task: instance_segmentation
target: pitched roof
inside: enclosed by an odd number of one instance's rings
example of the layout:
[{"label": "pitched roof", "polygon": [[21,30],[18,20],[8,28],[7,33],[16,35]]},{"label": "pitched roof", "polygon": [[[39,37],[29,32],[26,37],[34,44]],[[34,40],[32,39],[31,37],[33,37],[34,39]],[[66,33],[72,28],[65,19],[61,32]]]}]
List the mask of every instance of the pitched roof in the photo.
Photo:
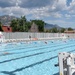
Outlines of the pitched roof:
[{"label": "pitched roof", "polygon": [[38,32],[38,27],[33,21],[33,25],[32,23],[30,30],[32,32]]}]

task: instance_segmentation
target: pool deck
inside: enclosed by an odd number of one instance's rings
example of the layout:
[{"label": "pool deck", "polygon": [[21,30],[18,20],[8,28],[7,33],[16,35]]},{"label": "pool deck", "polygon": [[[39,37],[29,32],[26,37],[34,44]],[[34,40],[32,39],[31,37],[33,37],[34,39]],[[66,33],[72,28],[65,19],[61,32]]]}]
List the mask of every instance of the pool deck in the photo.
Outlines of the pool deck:
[{"label": "pool deck", "polygon": [[52,40],[63,39],[67,39],[67,37],[51,37],[49,38],[34,38],[28,39],[30,38],[20,39],[5,39],[4,42],[15,42],[28,41],[32,41],[45,40]]}]

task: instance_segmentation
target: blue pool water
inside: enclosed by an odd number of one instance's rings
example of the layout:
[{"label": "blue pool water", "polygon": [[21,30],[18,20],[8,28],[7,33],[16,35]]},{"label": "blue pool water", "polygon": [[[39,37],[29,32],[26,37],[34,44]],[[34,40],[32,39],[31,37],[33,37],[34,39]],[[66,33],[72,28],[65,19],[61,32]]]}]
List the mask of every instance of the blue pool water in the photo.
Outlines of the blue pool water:
[{"label": "blue pool water", "polygon": [[59,67],[55,67],[54,65],[58,63],[58,53],[61,52],[73,52],[74,54],[75,50],[75,40],[73,39],[69,39],[71,40],[65,40],[67,41],[61,40],[51,40],[46,41],[48,43],[45,43],[45,41],[39,41],[27,42],[12,43],[8,43],[0,44],[0,75],[60,75],[58,74],[59,70]]}]

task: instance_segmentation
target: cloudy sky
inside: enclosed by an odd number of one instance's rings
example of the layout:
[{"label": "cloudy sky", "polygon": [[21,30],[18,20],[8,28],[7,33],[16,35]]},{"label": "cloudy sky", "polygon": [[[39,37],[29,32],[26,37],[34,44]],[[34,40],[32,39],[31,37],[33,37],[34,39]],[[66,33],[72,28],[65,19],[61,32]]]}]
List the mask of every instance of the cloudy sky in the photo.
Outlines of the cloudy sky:
[{"label": "cloudy sky", "polygon": [[41,19],[48,23],[53,24],[57,24],[62,27],[70,27],[75,28],[75,0],[0,0],[0,16],[5,15],[12,15],[20,17],[20,16],[25,15],[28,20],[33,19]]}]

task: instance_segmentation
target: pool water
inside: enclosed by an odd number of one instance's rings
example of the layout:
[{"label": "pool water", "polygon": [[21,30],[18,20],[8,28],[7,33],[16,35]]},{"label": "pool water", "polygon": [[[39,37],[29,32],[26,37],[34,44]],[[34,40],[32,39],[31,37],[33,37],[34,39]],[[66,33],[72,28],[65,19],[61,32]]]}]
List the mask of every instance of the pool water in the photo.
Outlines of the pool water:
[{"label": "pool water", "polygon": [[58,62],[58,53],[61,52],[73,52],[74,54],[75,50],[75,40],[73,39],[69,39],[71,40],[50,40],[46,41],[46,44],[45,41],[40,41],[26,42],[10,43],[6,43],[0,44],[0,75],[59,75],[59,67],[55,67],[55,64],[59,63]]}]

